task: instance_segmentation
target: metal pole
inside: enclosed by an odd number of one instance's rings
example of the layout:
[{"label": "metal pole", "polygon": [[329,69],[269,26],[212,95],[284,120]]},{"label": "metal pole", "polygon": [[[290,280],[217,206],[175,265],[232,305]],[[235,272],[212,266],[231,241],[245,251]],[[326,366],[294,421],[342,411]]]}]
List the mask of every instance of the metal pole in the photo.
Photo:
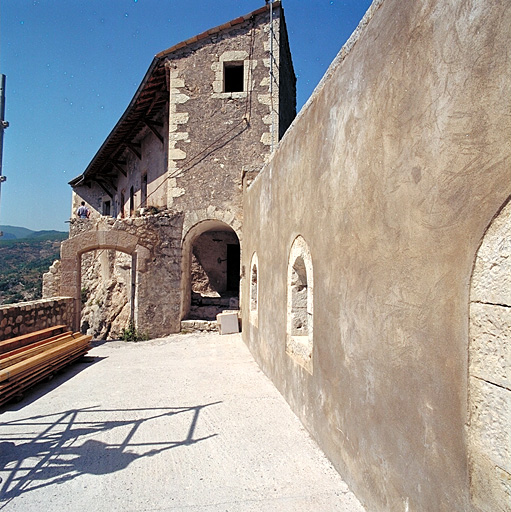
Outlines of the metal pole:
[{"label": "metal pole", "polygon": [[274,115],[273,92],[273,40],[274,36],[273,29],[273,0],[270,0],[270,71],[269,69],[270,77],[270,97],[271,119],[271,137],[270,152],[273,153],[274,149]]},{"label": "metal pole", "polygon": [[[6,177],[2,175],[3,146],[3,139],[4,131],[10,124],[4,120],[5,114],[5,83],[6,79],[5,75],[1,74],[0,85],[0,199],[1,197],[1,187],[2,183],[6,181]],[[0,236],[4,235],[0,230]]]}]

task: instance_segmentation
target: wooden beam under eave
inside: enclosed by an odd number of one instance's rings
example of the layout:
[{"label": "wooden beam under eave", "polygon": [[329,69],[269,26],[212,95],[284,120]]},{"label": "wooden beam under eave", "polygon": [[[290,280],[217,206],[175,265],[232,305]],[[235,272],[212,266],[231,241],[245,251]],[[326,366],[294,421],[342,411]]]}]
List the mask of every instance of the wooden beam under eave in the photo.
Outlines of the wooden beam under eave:
[{"label": "wooden beam under eave", "polygon": [[164,139],[162,135],[157,131],[155,126],[150,121],[146,120],[144,120],[144,123],[151,131],[160,141],[163,145],[164,143]]},{"label": "wooden beam under eave", "polygon": [[[135,147],[135,145],[130,143],[126,143],[126,147],[140,160],[142,160],[142,157]],[[141,145],[137,144],[138,147],[141,147],[139,146]]]},{"label": "wooden beam under eave", "polygon": [[121,166],[122,163],[121,162],[111,161],[114,167],[126,177],[127,177],[127,172]]},{"label": "wooden beam under eave", "polygon": [[102,182],[98,181],[97,182],[98,184],[113,201],[113,194],[108,190],[106,186],[104,186]]}]

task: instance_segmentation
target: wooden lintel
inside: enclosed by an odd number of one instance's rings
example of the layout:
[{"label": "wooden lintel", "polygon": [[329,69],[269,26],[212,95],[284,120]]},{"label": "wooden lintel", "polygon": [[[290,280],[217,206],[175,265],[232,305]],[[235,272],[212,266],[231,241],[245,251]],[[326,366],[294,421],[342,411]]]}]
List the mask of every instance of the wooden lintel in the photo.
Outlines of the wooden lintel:
[{"label": "wooden lintel", "polygon": [[156,130],[155,125],[151,122],[147,120],[143,120],[146,125],[151,131],[160,141],[163,145],[164,143],[164,139],[162,135]]}]

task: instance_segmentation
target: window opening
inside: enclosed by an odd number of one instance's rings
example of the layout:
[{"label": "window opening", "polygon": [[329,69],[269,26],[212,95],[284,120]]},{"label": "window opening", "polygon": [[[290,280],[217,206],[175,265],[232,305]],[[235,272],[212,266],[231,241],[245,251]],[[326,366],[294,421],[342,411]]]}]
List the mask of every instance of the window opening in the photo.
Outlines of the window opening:
[{"label": "window opening", "polygon": [[244,66],[243,62],[225,62],[224,65],[224,92],[244,92]]},{"label": "window opening", "polygon": [[133,185],[130,189],[129,209],[130,215],[130,216],[133,215],[135,207],[134,206],[134,190]]},{"label": "window opening", "polygon": [[307,304],[308,287],[307,282],[307,273],[304,262],[302,257],[298,257],[293,264],[291,271],[291,336],[308,336]]},{"label": "window opening", "polygon": [[251,278],[250,291],[251,289],[250,298],[250,310],[256,312],[258,305],[258,273],[257,264],[258,263],[254,262],[251,269]]},{"label": "window opening", "polygon": [[103,202],[103,215],[108,216],[112,215],[111,214],[111,201],[109,200]]},{"label": "window opening", "polygon": [[120,197],[120,212],[121,218],[124,218],[125,216],[125,198],[124,191],[122,191]]},{"label": "window opening", "polygon": [[287,323],[286,352],[290,357],[312,375],[313,368],[313,272],[311,255],[307,244],[303,237],[299,236],[294,240],[289,257],[287,281],[288,290],[287,303]]}]

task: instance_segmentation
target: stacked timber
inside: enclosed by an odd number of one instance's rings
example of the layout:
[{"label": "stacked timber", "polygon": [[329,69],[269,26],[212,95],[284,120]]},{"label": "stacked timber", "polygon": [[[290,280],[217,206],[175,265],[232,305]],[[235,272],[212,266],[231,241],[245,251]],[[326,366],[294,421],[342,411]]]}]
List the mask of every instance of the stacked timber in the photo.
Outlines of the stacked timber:
[{"label": "stacked timber", "polygon": [[19,396],[28,388],[59,370],[87,353],[90,347],[91,336],[70,332],[65,325],[60,325],[0,342],[0,406]]}]

